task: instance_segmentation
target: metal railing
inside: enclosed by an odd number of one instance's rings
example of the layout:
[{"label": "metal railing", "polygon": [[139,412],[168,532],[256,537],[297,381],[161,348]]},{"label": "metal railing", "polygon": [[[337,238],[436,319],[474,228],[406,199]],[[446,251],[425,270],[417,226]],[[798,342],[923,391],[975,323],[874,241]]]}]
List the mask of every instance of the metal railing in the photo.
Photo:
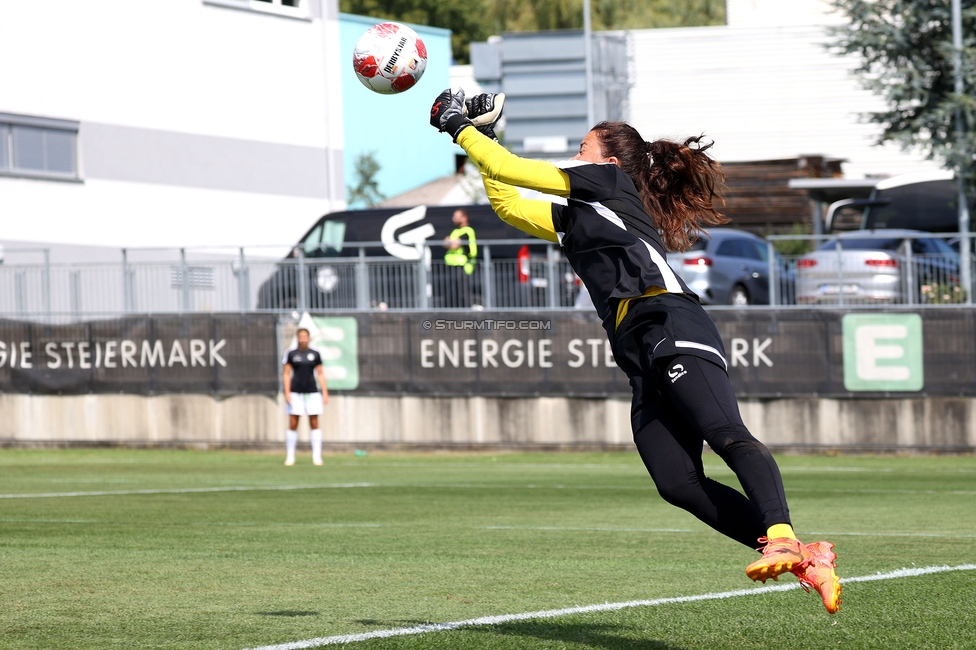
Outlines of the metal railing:
[{"label": "metal railing", "polygon": [[[908,233],[893,235],[880,231],[853,231],[837,235],[776,235],[766,237],[769,285],[769,304],[773,306],[832,307],[906,305],[972,305],[973,297],[966,289],[961,274],[962,265],[960,255],[949,250],[947,245],[936,252],[917,245],[923,241],[937,239],[944,241],[959,236],[953,233]],[[804,242],[809,249],[806,253],[784,254],[777,252],[776,243],[791,242]],[[903,240],[895,249],[883,249],[867,247],[865,240],[892,240]],[[975,272],[969,286],[976,284]],[[970,245],[970,259],[975,261]]]},{"label": "metal railing", "polygon": [[[380,242],[359,242],[355,247],[356,255],[347,257],[317,257],[297,248],[290,258],[276,262],[274,271],[258,290],[254,307],[258,310],[287,311],[323,310],[514,309],[572,309],[580,290],[580,285],[567,260],[562,257],[556,245],[519,239],[478,241],[478,258],[470,274],[462,267],[446,265],[439,246],[418,245],[414,261],[367,254],[383,247]],[[512,250],[528,244],[533,252],[525,262],[512,255]],[[506,255],[499,257],[496,251],[503,251]]]},{"label": "metal railing", "polygon": [[[177,260],[130,262],[131,251],[122,250],[120,263],[103,262],[58,264],[51,263],[49,249],[19,249],[7,247],[7,258],[28,253],[42,253],[43,263],[0,264],[0,315],[8,317],[142,313],[174,313],[230,311],[250,311],[253,307],[251,280],[260,263],[248,265],[242,255],[238,260],[228,255],[218,260],[188,259],[186,249],[179,249]],[[265,266],[273,266],[273,262],[265,262]]]},{"label": "metal railing", "polygon": [[[123,250],[119,262],[53,264],[48,249],[7,249],[7,263],[0,264],[0,317],[49,320],[133,313],[270,312],[402,310],[504,310],[573,309],[583,287],[557,246],[533,239],[479,241],[479,254],[472,274],[444,262],[440,244],[419,244],[413,261],[386,256],[381,242],[358,242],[339,251],[293,249],[286,258],[261,257],[239,248],[233,255],[169,248],[166,260],[137,260],[146,249]],[[844,243],[851,237],[881,238],[877,232],[843,236],[768,236],[769,305],[780,307],[903,305],[972,305],[959,276],[959,256],[951,253],[918,254],[909,245],[888,253],[887,262],[852,267]],[[806,242],[809,254],[778,254],[776,247],[789,240]],[[10,263],[10,259],[29,252],[41,257],[30,263]],[[520,259],[514,254],[524,244],[531,248],[531,257]],[[829,251],[817,250],[828,240],[835,240]],[[906,239],[930,238],[934,235],[918,234]]]},{"label": "metal railing", "polygon": [[[382,242],[358,242],[344,247],[342,252],[294,248],[285,259],[249,256],[240,248],[235,256],[193,252],[186,249],[171,250],[170,260],[133,261],[144,249],[123,250],[119,262],[54,264],[47,249],[7,249],[8,264],[0,264],[0,316],[22,318],[61,318],[130,313],[263,312],[350,310],[486,309],[572,309],[581,287],[567,260],[562,257],[557,246],[536,240],[481,240],[473,273],[445,264],[441,245],[419,245],[415,260],[405,260],[385,255]],[[43,254],[40,262],[10,264],[8,259],[29,252]],[[526,244],[533,253],[522,262],[513,253]]]}]

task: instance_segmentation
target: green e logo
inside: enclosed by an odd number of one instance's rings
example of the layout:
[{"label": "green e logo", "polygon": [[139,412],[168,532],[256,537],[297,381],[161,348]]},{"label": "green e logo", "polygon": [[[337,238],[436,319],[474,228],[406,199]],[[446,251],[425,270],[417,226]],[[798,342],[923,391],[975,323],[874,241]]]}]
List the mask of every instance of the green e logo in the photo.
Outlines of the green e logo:
[{"label": "green e logo", "polygon": [[924,387],[922,321],[919,314],[848,314],[842,318],[843,340],[844,384],[848,391],[919,391]]},{"label": "green e logo", "polygon": [[339,317],[325,318],[313,317],[312,320],[317,330],[314,334],[314,339],[310,343],[321,355],[326,380],[329,388],[337,390],[353,390],[358,387],[359,379],[358,356],[358,328],[357,319],[350,317]]}]

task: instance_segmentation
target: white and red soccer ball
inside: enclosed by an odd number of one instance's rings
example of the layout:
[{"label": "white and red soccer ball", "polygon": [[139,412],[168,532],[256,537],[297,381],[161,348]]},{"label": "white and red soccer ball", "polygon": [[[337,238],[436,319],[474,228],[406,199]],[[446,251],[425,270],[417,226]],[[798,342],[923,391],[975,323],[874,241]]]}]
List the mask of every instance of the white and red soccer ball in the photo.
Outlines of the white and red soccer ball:
[{"label": "white and red soccer ball", "polygon": [[424,43],[415,31],[405,25],[393,22],[383,22],[370,27],[357,41],[353,55],[353,66],[358,79],[369,89],[382,94],[393,94],[402,92],[414,86],[424,73],[427,61],[427,51]]}]

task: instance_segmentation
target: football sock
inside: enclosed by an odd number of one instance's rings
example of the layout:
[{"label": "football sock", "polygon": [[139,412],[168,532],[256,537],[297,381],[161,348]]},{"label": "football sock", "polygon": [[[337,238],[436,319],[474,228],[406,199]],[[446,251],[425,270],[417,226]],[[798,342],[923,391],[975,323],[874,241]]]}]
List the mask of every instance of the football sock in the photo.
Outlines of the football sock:
[{"label": "football sock", "polygon": [[287,458],[294,459],[296,450],[298,435],[296,430],[288,430],[286,433],[286,444]]},{"label": "football sock", "polygon": [[320,429],[315,429],[311,431],[311,442],[313,458],[313,462],[317,462],[321,461],[322,439],[322,433]]},{"label": "football sock", "polygon": [[771,540],[778,538],[798,539],[795,534],[791,525],[787,523],[780,523],[769,527],[767,531],[767,538]]}]

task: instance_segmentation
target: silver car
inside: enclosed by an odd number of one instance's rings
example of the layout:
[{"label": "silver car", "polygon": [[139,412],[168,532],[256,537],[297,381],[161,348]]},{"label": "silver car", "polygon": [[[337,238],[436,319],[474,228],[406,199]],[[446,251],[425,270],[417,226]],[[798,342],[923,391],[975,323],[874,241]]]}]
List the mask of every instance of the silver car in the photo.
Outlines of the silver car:
[{"label": "silver car", "polygon": [[880,229],[871,231],[855,231],[842,234],[819,246],[817,250],[799,258],[796,263],[796,303],[801,304],[837,304],[842,300],[848,304],[942,302],[932,297],[959,290],[959,256],[945,241],[928,233],[911,230]]},{"label": "silver car", "polygon": [[703,304],[729,304],[734,305],[769,304],[769,275],[768,246],[766,241],[746,231],[728,228],[711,229],[686,251],[679,253],[668,253],[667,259],[671,267],[700,298]]}]

